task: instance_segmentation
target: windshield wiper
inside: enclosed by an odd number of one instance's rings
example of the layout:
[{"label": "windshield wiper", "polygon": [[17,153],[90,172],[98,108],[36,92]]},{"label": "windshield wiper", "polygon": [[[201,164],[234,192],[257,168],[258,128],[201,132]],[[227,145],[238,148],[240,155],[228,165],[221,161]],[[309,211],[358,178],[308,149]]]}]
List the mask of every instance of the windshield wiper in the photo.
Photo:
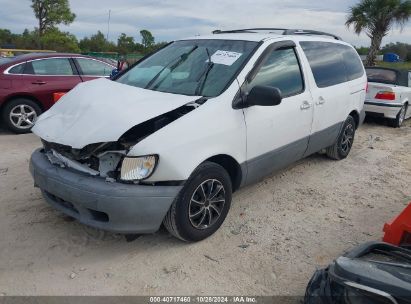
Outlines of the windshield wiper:
[{"label": "windshield wiper", "polygon": [[[199,83],[194,94],[198,96],[202,94],[203,91],[209,74],[211,70],[214,66],[214,64],[211,59],[210,53],[208,49],[209,48],[204,49],[206,50],[208,58],[208,63],[206,68],[197,80]],[[203,77],[204,76],[203,82],[202,80],[200,83],[200,81]]]},{"label": "windshield wiper", "polygon": [[[165,70],[169,67],[170,67],[170,72],[177,68],[180,65],[187,60],[187,58],[199,47],[196,45],[189,51],[176,58],[169,63],[160,70],[155,76],[147,85],[145,88],[145,89],[149,89],[157,80]],[[174,62],[178,59],[179,59],[175,64]],[[158,87],[159,83],[158,85],[155,87]]]}]

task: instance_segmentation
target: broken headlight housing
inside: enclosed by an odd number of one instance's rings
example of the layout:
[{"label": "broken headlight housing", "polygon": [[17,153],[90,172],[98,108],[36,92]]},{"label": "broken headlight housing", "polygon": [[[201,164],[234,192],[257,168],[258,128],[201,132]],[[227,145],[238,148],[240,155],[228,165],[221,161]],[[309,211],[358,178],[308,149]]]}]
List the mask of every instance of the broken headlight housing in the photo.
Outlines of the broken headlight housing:
[{"label": "broken headlight housing", "polygon": [[157,165],[159,159],[158,155],[147,155],[149,156],[133,157],[124,157],[121,168],[121,180],[126,181],[140,181],[149,178],[153,173]]}]

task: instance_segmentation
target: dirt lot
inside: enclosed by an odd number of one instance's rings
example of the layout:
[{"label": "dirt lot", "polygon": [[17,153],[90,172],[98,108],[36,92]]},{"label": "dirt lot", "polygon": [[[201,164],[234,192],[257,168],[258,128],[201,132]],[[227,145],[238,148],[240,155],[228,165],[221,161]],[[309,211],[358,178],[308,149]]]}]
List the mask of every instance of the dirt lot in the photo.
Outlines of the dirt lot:
[{"label": "dirt lot", "polygon": [[50,208],[42,199],[39,190],[34,188],[28,169],[29,155],[40,143],[34,135],[12,135],[3,131],[0,135],[0,294],[15,295],[244,295],[303,295],[307,282],[317,267],[324,266],[345,251],[360,243],[381,238],[383,223],[399,212],[411,198],[411,120],[400,130],[373,123],[365,124],[358,132],[354,148],[348,160],[334,162],[318,154],[302,161],[288,169],[275,174],[260,183],[244,189],[234,195],[231,211],[222,228],[211,238],[196,244],[185,244],[171,237],[163,230],[153,235],[143,236],[129,244],[120,236],[91,229],[71,220]]}]

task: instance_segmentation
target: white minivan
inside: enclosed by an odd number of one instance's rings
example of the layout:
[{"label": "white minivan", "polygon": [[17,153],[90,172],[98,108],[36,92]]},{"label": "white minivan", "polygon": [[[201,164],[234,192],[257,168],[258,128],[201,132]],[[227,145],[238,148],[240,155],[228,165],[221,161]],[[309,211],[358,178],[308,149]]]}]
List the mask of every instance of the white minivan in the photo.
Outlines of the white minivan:
[{"label": "white minivan", "polygon": [[353,47],[330,34],[303,30],[247,29],[224,32],[216,31],[210,36],[189,38],[173,42],[129,68],[114,80],[100,79],[78,85],[38,119],[32,131],[42,139],[43,147],[32,154],[30,168],[36,186],[40,188],[46,201],[57,209],[87,225],[124,234],[154,233],[163,224],[175,236],[186,241],[199,241],[213,234],[223,223],[229,210],[233,192],[244,186],[258,181],[272,172],[319,151],[325,151],[330,158],[338,160],[346,158],[353,144],[356,129],[362,122],[367,79],[361,60]]}]

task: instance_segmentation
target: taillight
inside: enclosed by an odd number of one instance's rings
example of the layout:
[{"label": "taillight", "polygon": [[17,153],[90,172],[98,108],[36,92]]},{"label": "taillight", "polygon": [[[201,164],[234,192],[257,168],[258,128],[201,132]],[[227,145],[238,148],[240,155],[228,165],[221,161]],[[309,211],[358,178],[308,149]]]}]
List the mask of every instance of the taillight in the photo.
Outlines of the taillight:
[{"label": "taillight", "polygon": [[388,100],[395,100],[396,98],[396,96],[394,92],[388,91],[381,91],[376,94],[375,99]]},{"label": "taillight", "polygon": [[53,93],[53,102],[55,103],[62,97],[67,93],[59,92],[57,93]]},{"label": "taillight", "polygon": [[369,93],[369,85],[367,81],[366,88],[366,93]]}]

